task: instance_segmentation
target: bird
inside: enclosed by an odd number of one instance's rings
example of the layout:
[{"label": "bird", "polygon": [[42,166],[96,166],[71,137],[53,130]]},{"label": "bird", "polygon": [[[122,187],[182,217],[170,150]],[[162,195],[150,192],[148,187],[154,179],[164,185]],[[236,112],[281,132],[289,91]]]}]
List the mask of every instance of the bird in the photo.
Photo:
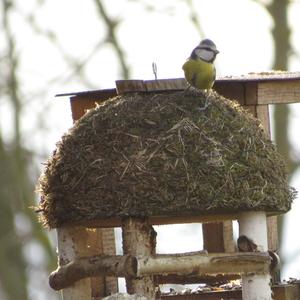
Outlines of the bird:
[{"label": "bird", "polygon": [[214,83],[216,75],[215,65],[213,64],[216,57],[219,52],[216,47],[215,43],[209,39],[205,39],[200,42],[198,46],[194,48],[190,56],[184,64],[183,63],[182,70],[183,68],[185,78],[189,85],[201,90],[207,90],[211,89]]},{"label": "bird", "polygon": [[242,252],[256,252],[258,251],[257,246],[251,239],[244,235],[241,235],[237,240],[237,246],[239,251]]}]

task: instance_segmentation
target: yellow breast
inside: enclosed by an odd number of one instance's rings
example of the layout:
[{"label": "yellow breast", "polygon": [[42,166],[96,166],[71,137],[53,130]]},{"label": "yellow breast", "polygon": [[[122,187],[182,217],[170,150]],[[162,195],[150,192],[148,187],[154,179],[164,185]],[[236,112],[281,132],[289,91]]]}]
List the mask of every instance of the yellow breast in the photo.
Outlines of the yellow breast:
[{"label": "yellow breast", "polygon": [[199,89],[209,89],[213,86],[215,78],[215,68],[213,64],[214,63],[209,63],[199,59],[200,60],[188,59],[181,68],[184,70],[185,77],[189,84]]}]

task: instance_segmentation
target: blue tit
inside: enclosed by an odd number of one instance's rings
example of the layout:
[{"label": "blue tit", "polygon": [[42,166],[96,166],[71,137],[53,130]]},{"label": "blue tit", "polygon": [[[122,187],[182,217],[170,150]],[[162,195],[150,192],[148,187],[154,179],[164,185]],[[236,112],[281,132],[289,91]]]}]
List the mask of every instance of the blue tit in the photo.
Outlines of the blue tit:
[{"label": "blue tit", "polygon": [[184,71],[185,78],[190,85],[198,89],[203,90],[207,90],[211,89],[214,83],[216,75],[215,67],[213,63],[215,59],[217,54],[219,53],[214,42],[209,39],[203,39],[200,43],[192,52],[190,56],[187,60],[183,65],[182,68]]}]

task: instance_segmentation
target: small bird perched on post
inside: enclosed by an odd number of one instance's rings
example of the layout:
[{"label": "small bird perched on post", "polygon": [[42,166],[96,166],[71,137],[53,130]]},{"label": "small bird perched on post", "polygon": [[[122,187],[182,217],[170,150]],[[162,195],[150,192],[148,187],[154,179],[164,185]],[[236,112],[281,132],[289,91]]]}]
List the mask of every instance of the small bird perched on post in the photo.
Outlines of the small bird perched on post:
[{"label": "small bird perched on post", "polygon": [[190,56],[187,60],[182,67],[186,79],[189,84],[194,87],[201,90],[206,90],[211,89],[214,83],[216,75],[215,67],[213,63],[215,59],[217,54],[219,53],[214,42],[209,39],[203,39],[200,43],[196,48],[194,48]]}]

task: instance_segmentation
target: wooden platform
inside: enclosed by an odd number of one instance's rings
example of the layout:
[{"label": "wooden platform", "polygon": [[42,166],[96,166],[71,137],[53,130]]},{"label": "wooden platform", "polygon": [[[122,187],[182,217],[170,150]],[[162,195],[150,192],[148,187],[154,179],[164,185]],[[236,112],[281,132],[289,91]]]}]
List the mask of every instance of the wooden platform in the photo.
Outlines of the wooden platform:
[{"label": "wooden platform", "polygon": [[[242,290],[228,290],[226,291],[219,291],[205,292],[200,294],[180,295],[174,295],[162,296],[160,300],[218,300],[222,299],[227,300],[242,300]],[[274,294],[274,300],[300,300],[300,283],[293,283],[295,284],[278,285],[272,286],[272,290]]]}]

